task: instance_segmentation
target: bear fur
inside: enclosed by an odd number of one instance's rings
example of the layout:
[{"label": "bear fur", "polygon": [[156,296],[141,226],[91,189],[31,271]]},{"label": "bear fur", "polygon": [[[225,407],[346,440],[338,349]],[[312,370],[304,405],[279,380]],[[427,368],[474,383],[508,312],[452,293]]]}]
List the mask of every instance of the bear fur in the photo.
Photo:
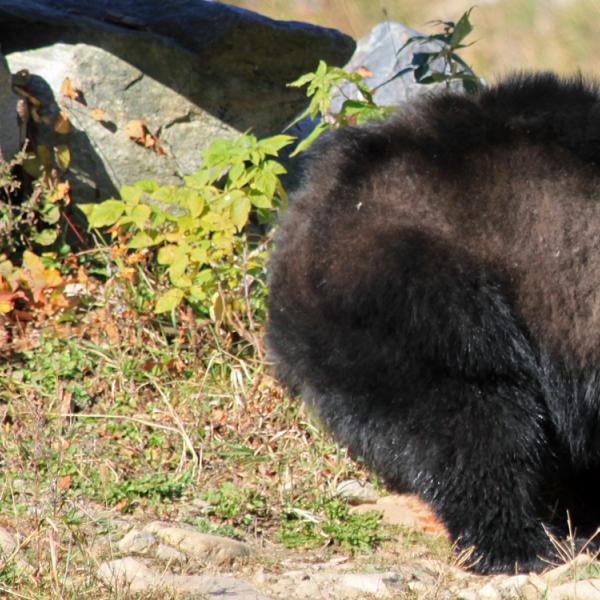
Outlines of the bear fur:
[{"label": "bear fur", "polygon": [[471,97],[450,92],[430,96],[381,124],[341,129],[314,145],[303,182],[282,218],[270,266],[270,290],[267,344],[279,378],[300,394],[335,438],[385,479],[390,489],[415,493],[431,505],[460,549],[473,548],[474,569],[484,572],[540,570],[555,554],[547,532],[564,537],[569,517],[580,539],[592,534],[600,523],[600,96],[597,86],[578,77],[566,80],[544,73],[514,76]]}]

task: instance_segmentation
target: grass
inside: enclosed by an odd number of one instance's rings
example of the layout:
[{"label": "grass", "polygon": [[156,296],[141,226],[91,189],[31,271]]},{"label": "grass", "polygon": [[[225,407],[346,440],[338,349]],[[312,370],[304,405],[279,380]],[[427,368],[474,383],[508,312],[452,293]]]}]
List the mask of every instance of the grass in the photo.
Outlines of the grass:
[{"label": "grass", "polygon": [[387,19],[398,21],[426,34],[432,30],[431,20],[457,20],[462,13],[473,5],[477,7],[472,13],[476,43],[461,53],[477,74],[489,80],[509,71],[524,69],[553,69],[567,74],[579,70],[593,75],[597,70],[595,58],[600,50],[600,4],[595,0],[581,0],[541,2],[534,0],[508,0],[478,3],[473,0],[432,0],[396,2],[361,0],[323,0],[317,3],[297,2],[290,0],[237,0],[232,3],[278,19],[302,20],[339,29],[357,38],[363,36],[376,24]]},{"label": "grass", "polygon": [[[268,365],[256,359],[256,353],[216,328],[183,322],[179,329],[157,324],[125,303],[111,305],[99,297],[95,306],[71,316],[69,328],[62,323],[65,315],[26,327],[3,352],[5,359],[0,366],[0,525],[17,534],[21,547],[14,557],[0,558],[0,595],[28,598],[78,598],[82,589],[106,598],[107,591],[94,577],[100,562],[114,555],[108,540],[119,533],[114,521],[132,519],[143,522],[160,519],[189,524],[203,531],[251,541],[261,547],[299,546],[352,553],[368,552],[385,540],[385,530],[374,516],[350,515],[347,506],[332,497],[340,480],[367,474],[314,425],[295,399],[289,397],[269,375]],[[289,540],[295,536],[290,515],[306,514],[309,508],[315,524],[303,533],[302,545]],[[32,568],[23,570],[12,558],[25,558]],[[190,511],[195,502],[203,508]]]}]

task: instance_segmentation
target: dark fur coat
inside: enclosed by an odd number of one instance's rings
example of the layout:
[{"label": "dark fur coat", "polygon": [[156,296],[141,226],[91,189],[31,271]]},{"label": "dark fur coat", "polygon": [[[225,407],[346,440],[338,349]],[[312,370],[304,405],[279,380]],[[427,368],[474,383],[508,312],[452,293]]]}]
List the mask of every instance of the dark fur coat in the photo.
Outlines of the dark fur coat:
[{"label": "dark fur coat", "polygon": [[475,568],[483,572],[539,569],[554,552],[545,529],[563,536],[568,513],[582,540],[600,525],[600,98],[597,87],[580,79],[564,81],[550,74],[515,76],[472,97],[448,93],[422,100],[384,123],[340,130],[314,146],[303,182],[282,219],[270,267],[270,314],[266,339],[279,378],[304,398],[337,440],[384,478],[391,489],[417,493],[433,507],[460,548],[474,547]]}]

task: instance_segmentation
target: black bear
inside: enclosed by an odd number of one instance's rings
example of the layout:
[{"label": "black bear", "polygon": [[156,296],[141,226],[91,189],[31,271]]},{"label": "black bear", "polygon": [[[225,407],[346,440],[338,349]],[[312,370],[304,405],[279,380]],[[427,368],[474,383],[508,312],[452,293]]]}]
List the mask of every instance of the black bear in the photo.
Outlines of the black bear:
[{"label": "black bear", "polygon": [[421,100],[384,123],[341,129],[314,146],[302,183],[281,221],[270,266],[270,291],[267,342],[279,378],[304,398],[334,437],[384,478],[391,489],[416,493],[431,504],[460,548],[473,548],[474,569],[484,572],[540,570],[555,555],[548,534],[565,535],[568,514],[580,540],[594,533],[600,522],[600,98],[597,87],[579,77],[568,80],[546,73],[514,76],[473,96],[446,92]]}]

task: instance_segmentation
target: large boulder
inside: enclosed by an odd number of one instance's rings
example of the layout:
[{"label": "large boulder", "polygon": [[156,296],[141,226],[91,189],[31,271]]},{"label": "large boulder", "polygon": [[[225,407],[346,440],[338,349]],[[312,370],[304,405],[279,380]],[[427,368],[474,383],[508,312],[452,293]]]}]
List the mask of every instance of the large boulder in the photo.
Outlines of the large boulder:
[{"label": "large boulder", "polygon": [[4,56],[0,53],[0,160],[10,160],[20,147],[20,131],[17,119],[17,96],[13,93],[9,69],[7,62]]},{"label": "large boulder", "polygon": [[355,44],[351,38],[337,31],[302,23],[276,21],[245,10],[218,3],[201,0],[178,0],[174,2],[159,0],[0,0],[0,37],[4,54],[49,46],[57,42],[72,44],[81,43],[102,48],[133,66],[141,72],[184,96],[194,104],[239,131],[251,128],[260,136],[279,131],[305,104],[305,96],[301,90],[286,87],[286,83],[315,68],[320,58],[337,65],[344,64],[352,54]]},{"label": "large boulder", "polygon": [[[71,159],[68,175],[74,200],[86,202],[113,196],[120,185],[142,178],[150,178],[174,184],[199,167],[202,149],[215,137],[236,135],[240,131],[253,130],[259,137],[280,132],[306,104],[305,92],[285,85],[316,66],[321,58],[338,65],[345,63],[354,50],[354,40],[339,32],[302,23],[276,21],[232,6],[198,0],[163,2],[159,0],[0,0],[0,36],[12,73],[23,72],[18,79],[19,87],[41,104],[35,108],[41,118],[33,124],[35,142],[47,146],[68,145]],[[127,124],[138,119],[157,140],[157,146],[149,149],[133,142]],[[70,129],[57,131],[56,118],[61,109],[69,115]],[[73,97],[64,95],[63,83],[67,77],[76,92]]]}]

